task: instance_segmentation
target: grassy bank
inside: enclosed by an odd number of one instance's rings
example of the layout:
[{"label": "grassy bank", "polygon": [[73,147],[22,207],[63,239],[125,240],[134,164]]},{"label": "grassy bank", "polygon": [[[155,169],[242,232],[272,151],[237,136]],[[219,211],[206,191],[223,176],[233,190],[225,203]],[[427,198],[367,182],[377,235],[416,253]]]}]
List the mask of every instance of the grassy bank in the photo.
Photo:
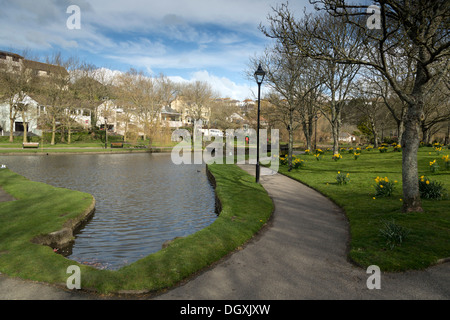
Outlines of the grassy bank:
[{"label": "grassy bank", "polygon": [[[297,157],[305,161],[303,167],[288,172],[287,166],[280,166],[280,172],[300,181],[324,194],[344,209],[350,223],[351,241],[349,254],[351,259],[362,266],[377,265],[384,271],[399,271],[411,269],[422,269],[434,264],[440,259],[450,257],[450,202],[449,198],[441,200],[423,200],[424,212],[405,214],[401,212],[402,198],[401,152],[395,152],[391,146],[386,153],[381,153],[377,150],[369,151],[364,150],[357,160],[347,151],[341,151],[342,159],[334,161],[331,153],[325,153],[318,162],[314,155],[301,155]],[[443,150],[439,156],[433,148],[424,147],[419,149],[419,174],[427,177],[432,181],[441,183],[450,192],[450,170],[444,170],[445,165],[442,156],[450,153],[447,149]],[[392,248],[387,242],[387,238],[383,236],[380,230],[385,230],[385,222],[394,222],[394,226],[399,226],[408,232],[406,238]],[[377,196],[375,186],[377,177],[388,177],[388,181],[394,184],[394,190],[391,196],[385,197]],[[434,160],[440,164],[440,170],[434,173],[430,172],[430,163]],[[345,178],[350,178],[347,184],[339,185],[337,181],[338,172]]]},{"label": "grassy bank", "polygon": [[92,198],[87,194],[56,188],[40,183],[30,181],[6,169],[0,171],[0,186],[18,200],[12,202],[0,203],[0,272],[10,275],[34,280],[60,284],[64,286],[68,276],[65,271],[69,265],[79,265],[81,269],[82,288],[94,288],[100,293],[117,292],[123,290],[135,290],[154,291],[172,286],[187,277],[210,265],[248,241],[268,220],[273,210],[273,205],[265,190],[259,185],[255,184],[253,178],[235,165],[213,165],[209,167],[216,180],[216,193],[222,204],[222,212],[213,224],[195,234],[176,240],[168,247],[144,258],[117,271],[99,270],[79,264],[53,252],[51,248],[30,243],[30,240],[38,234],[49,233],[60,229],[66,219],[81,213],[89,205]]}]

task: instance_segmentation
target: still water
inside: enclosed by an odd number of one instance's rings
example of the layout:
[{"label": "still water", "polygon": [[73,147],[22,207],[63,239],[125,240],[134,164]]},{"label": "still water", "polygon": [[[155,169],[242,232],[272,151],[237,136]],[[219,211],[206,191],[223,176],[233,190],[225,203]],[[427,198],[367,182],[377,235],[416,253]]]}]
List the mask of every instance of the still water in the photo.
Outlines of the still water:
[{"label": "still water", "polygon": [[195,233],[209,225],[216,219],[214,190],[207,177],[205,165],[173,165],[169,154],[133,154],[95,155],[78,155],[16,156],[0,156],[0,164],[6,164],[9,169],[34,181],[40,181],[54,186],[77,190],[92,194],[96,200],[96,209],[94,217],[77,235],[74,243],[67,256],[70,259],[102,269],[116,270],[139,259],[159,250],[165,241]]}]

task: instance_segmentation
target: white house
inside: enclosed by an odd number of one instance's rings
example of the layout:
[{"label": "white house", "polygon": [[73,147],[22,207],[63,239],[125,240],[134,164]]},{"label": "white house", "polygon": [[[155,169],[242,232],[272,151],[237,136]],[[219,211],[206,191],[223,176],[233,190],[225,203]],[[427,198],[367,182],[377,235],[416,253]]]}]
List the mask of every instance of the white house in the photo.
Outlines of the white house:
[{"label": "white house", "polygon": [[346,132],[345,133],[341,133],[339,136],[339,141],[347,142],[348,143],[352,143],[356,142],[356,136],[353,135]]},{"label": "white house", "polygon": [[[13,101],[17,104],[22,104],[26,106],[25,118],[24,120],[21,112],[17,112],[16,115],[13,126],[13,132],[23,132],[25,122],[27,125],[27,132],[37,135],[41,135],[42,131],[38,127],[38,119],[42,110],[38,102],[28,96],[25,96],[22,101]],[[0,126],[1,134],[5,135],[9,134],[10,126],[10,107],[9,102],[0,103]]]}]

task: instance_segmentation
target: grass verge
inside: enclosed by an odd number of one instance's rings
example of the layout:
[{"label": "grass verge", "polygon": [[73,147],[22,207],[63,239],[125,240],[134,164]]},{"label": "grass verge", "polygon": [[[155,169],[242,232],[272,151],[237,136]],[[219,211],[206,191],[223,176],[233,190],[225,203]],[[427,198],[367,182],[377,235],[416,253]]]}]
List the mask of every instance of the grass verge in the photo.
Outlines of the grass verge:
[{"label": "grass verge", "polygon": [[[424,213],[401,213],[402,201],[402,159],[401,152],[394,152],[391,147],[385,154],[377,151],[364,151],[356,161],[353,154],[341,152],[342,159],[334,161],[331,153],[326,153],[317,161],[315,155],[300,155],[299,158],[305,161],[305,166],[289,172],[287,166],[280,166],[280,172],[309,186],[327,196],[344,209],[350,224],[351,241],[349,255],[352,260],[365,268],[370,265],[377,265],[384,271],[391,271],[420,270],[437,263],[438,260],[450,257],[450,199],[436,200],[423,200]],[[435,158],[441,165],[441,170],[445,167],[441,156],[431,148],[424,147],[419,149],[418,157],[419,175],[423,175],[434,181],[441,183],[450,192],[450,170],[443,170],[434,173],[430,172],[430,164]],[[387,221],[394,221],[396,225],[409,232],[402,242],[391,248],[385,238],[381,235],[383,228]],[[388,197],[376,197],[375,181],[377,177],[387,178],[391,182],[396,181],[392,195]],[[338,172],[350,179],[348,183],[339,185],[337,181]]]},{"label": "grass verge", "polygon": [[216,221],[206,228],[192,235],[173,241],[168,247],[116,271],[102,270],[79,264],[53,252],[51,248],[31,243],[30,240],[37,235],[59,230],[66,220],[84,211],[92,201],[92,197],[86,194],[30,181],[6,169],[0,170],[0,186],[18,200],[10,202],[0,203],[0,272],[13,276],[39,281],[65,285],[68,275],[66,271],[69,265],[78,265],[81,269],[82,288],[89,288],[101,293],[114,293],[126,290],[134,290],[152,292],[173,286],[187,277],[209,266],[248,241],[265,224],[272,214],[273,206],[271,199],[260,185],[254,183],[254,178],[246,173],[235,165],[212,165],[208,167],[216,182],[216,193],[221,202],[222,210]]}]

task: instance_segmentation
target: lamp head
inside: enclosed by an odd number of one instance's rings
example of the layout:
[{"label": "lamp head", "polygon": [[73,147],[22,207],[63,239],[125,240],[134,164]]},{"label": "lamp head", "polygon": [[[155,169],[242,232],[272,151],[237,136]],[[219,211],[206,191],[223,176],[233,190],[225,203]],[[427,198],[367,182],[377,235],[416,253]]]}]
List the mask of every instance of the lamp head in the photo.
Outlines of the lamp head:
[{"label": "lamp head", "polygon": [[266,73],[265,72],[262,68],[260,63],[259,66],[257,70],[255,71],[254,76],[256,81],[258,85],[262,84],[263,81]]}]

